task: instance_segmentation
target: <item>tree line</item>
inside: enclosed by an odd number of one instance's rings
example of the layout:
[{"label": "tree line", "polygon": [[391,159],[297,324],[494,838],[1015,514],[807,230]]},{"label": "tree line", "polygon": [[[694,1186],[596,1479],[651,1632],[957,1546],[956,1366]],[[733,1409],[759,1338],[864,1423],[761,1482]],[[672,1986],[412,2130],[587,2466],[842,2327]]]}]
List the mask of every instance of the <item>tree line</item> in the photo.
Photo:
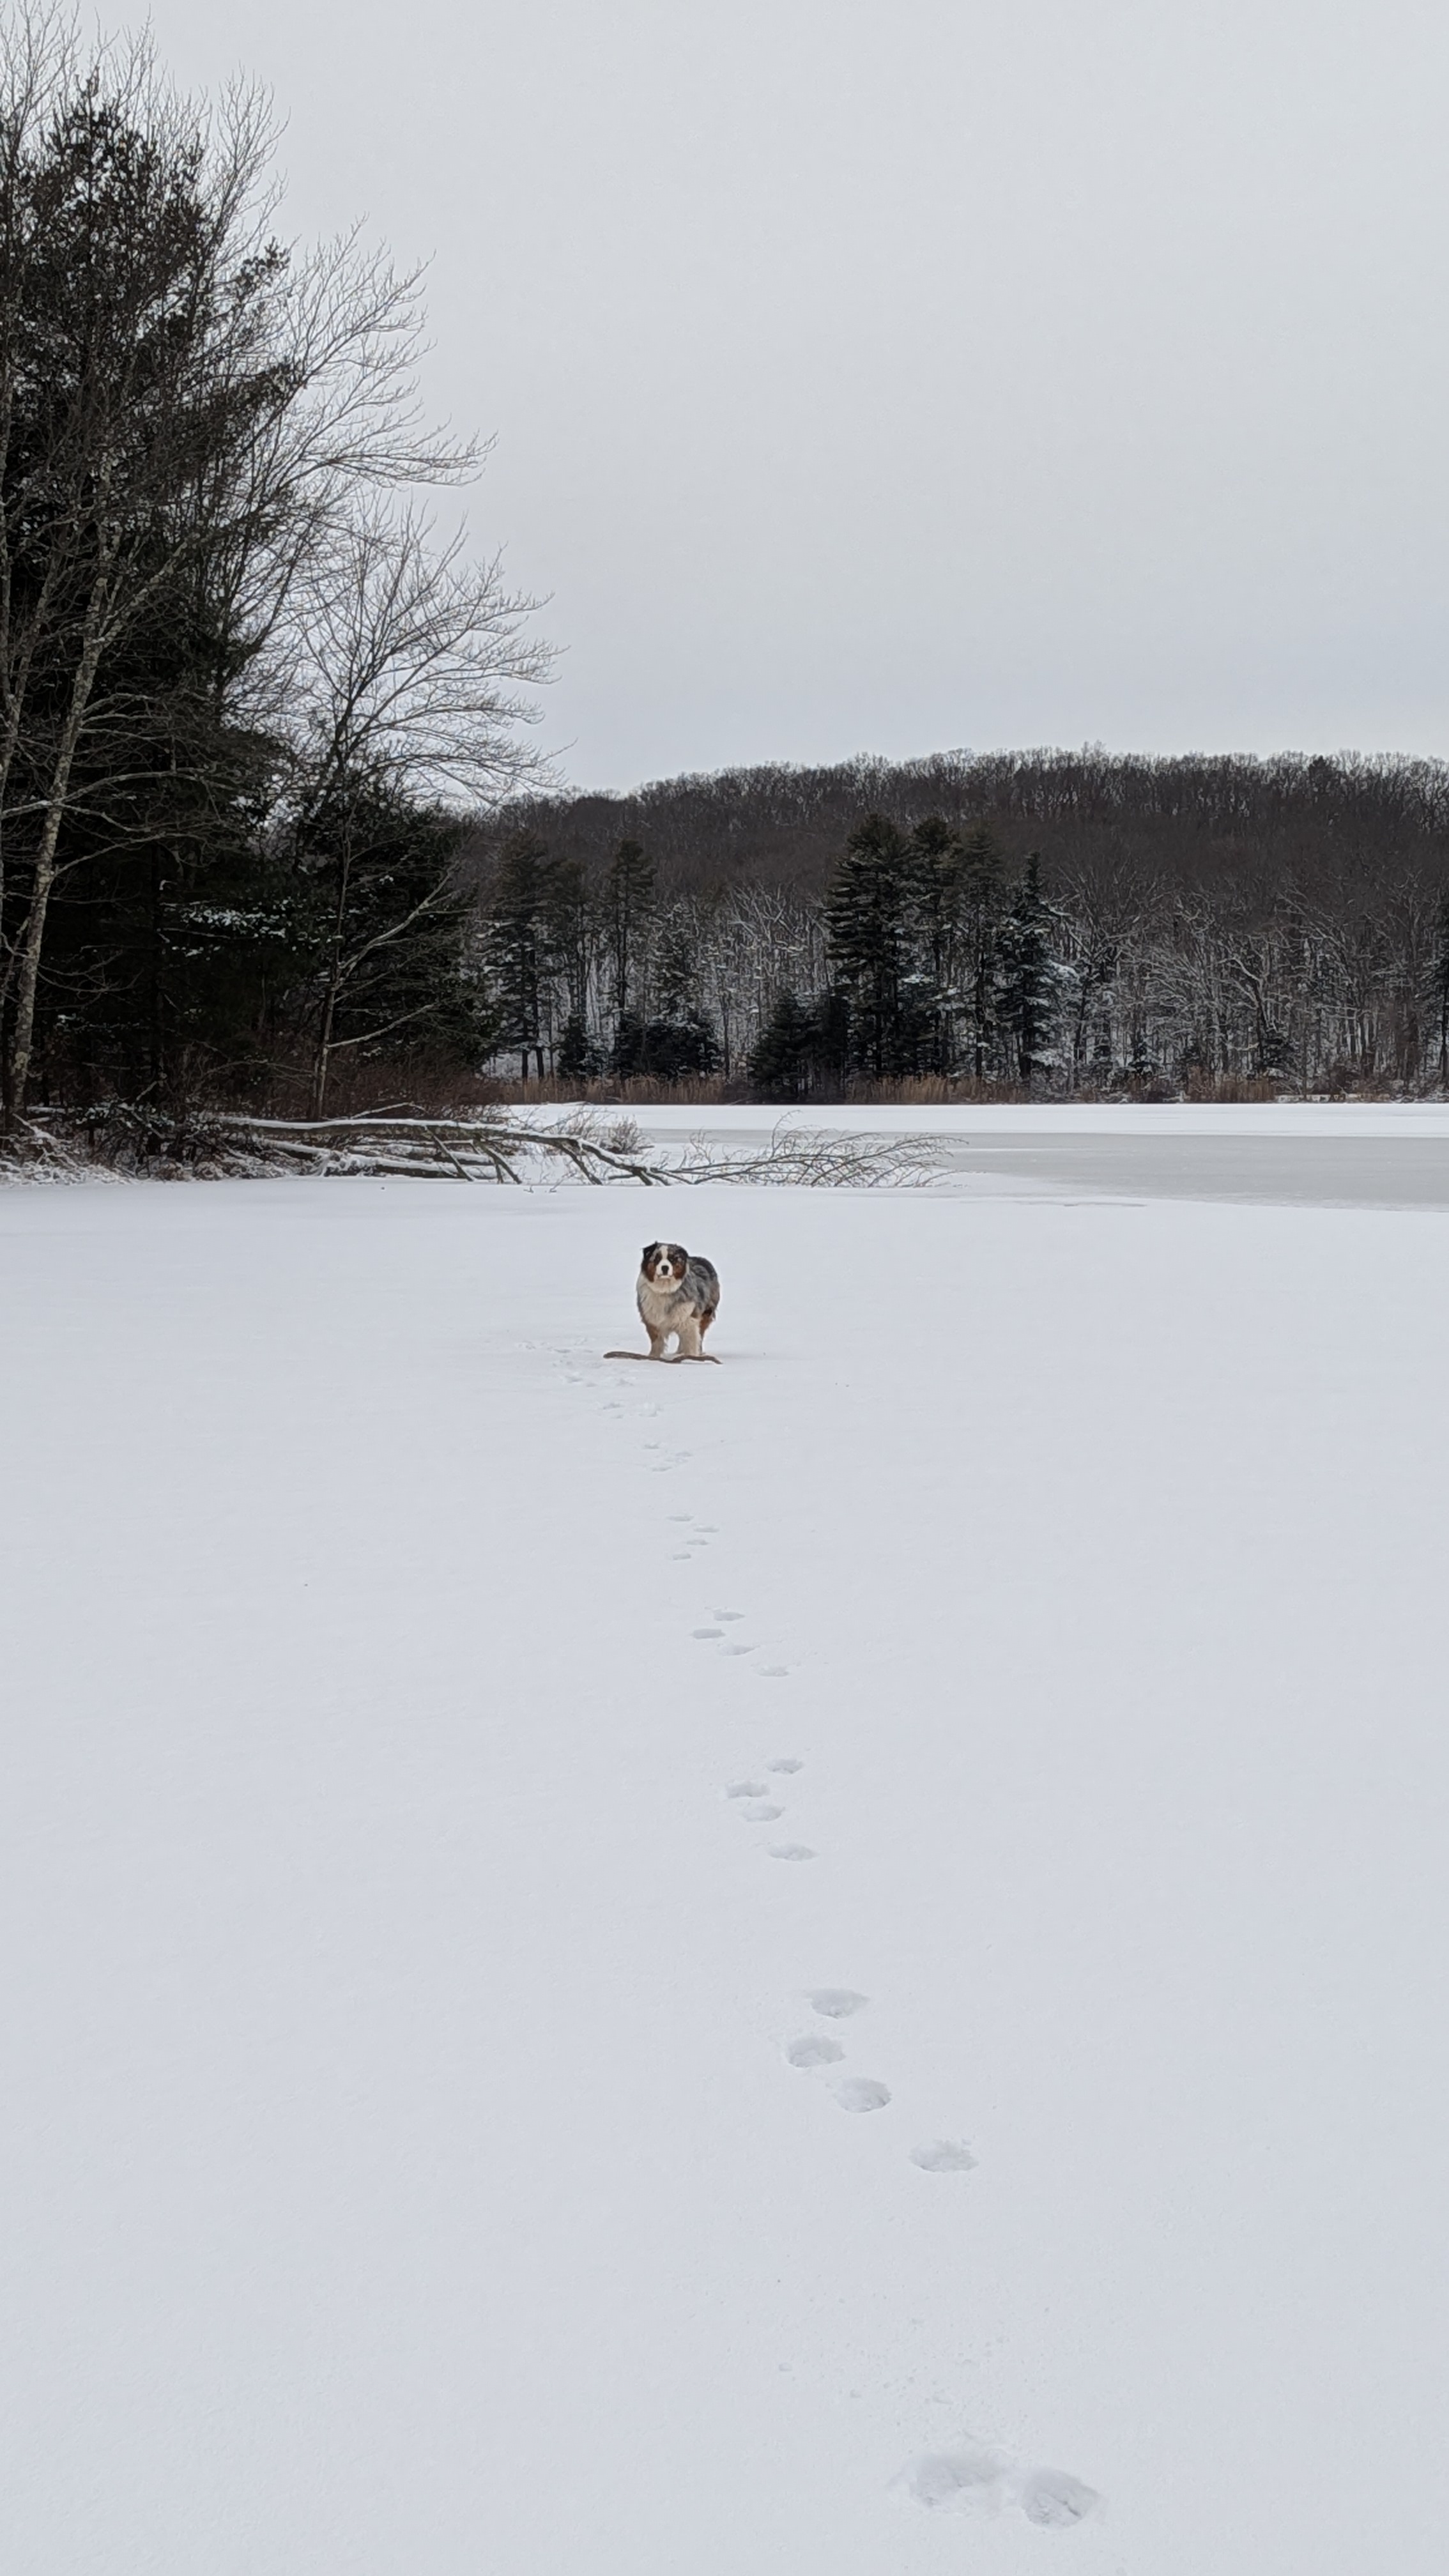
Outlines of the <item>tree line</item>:
[{"label": "tree line", "polygon": [[849,836],[822,906],[804,906],[778,888],[745,884],[702,897],[661,895],[656,867],[639,842],[625,838],[594,885],[577,859],[553,857],[540,836],[525,829],[504,843],[481,900],[477,941],[478,977],[490,999],[494,1055],[514,1055],[520,1080],[676,1083],[718,1075],[778,1099],[807,1098],[851,1083],[931,1074],[1037,1085],[1052,1066],[1066,971],[1053,946],[1057,919],[1033,855],[1018,882],[1009,883],[994,836],[982,826],[960,837],[937,815],[907,833],[880,815],[868,815]]},{"label": "tree line", "polygon": [[[1021,789],[1024,761],[958,767],[957,788],[987,787],[996,802],[910,814],[925,775],[939,786],[946,763],[890,772],[869,764],[822,776],[862,797],[895,788],[895,813],[869,807],[847,822],[818,895],[760,876],[694,888],[628,835],[595,867],[569,834],[570,804],[529,802],[526,820],[479,858],[476,956],[494,1008],[495,1059],[524,1076],[570,1084],[719,1078],[770,1099],[805,1100],[915,1080],[1047,1094],[1444,1088],[1449,1076],[1449,779],[1436,763],[1195,763],[1192,796],[1168,797],[1187,764],[1094,761],[1089,775],[1097,814],[1157,788],[1156,811],[1137,846],[1109,827],[1096,847],[1080,816],[1081,771],[1065,757],[1034,756],[1033,794],[1003,795],[1003,773]],[[696,806],[700,781],[679,782],[679,803]],[[732,781],[748,811],[755,779]],[[766,773],[772,799],[788,774]],[[558,817],[562,850],[544,835]]]}]

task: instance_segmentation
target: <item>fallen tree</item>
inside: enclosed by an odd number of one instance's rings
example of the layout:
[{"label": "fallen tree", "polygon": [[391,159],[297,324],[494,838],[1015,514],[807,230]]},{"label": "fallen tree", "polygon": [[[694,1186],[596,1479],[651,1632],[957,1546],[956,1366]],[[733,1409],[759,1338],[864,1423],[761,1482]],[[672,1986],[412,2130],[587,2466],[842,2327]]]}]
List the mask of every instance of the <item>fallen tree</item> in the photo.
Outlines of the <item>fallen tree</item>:
[{"label": "fallen tree", "polygon": [[195,1179],[291,1175],[441,1179],[518,1184],[570,1177],[595,1186],[621,1181],[646,1186],[718,1183],[834,1187],[918,1186],[935,1174],[936,1150],[924,1138],[836,1136],[781,1123],[764,1144],[724,1153],[696,1137],[678,1149],[648,1146],[631,1120],[610,1124],[582,1115],[560,1125],[537,1124],[498,1110],[444,1117],[411,1110],[314,1120],[282,1119],[221,1110],[175,1115],[148,1106],[110,1100],[82,1110],[39,1110],[17,1121],[0,1158],[0,1169],[7,1177],[62,1180],[101,1176]]}]

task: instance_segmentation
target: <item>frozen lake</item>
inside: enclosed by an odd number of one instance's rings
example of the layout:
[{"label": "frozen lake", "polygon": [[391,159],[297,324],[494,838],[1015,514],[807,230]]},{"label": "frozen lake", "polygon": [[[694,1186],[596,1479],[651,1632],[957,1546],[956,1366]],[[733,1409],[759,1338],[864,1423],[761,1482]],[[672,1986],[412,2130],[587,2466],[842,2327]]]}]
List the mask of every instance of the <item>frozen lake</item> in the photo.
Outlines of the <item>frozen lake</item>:
[{"label": "frozen lake", "polygon": [[835,1110],[773,1113],[756,1108],[695,1111],[641,1109],[632,1113],[645,1133],[662,1141],[701,1132],[722,1144],[765,1140],[778,1114],[791,1124],[878,1134],[909,1131],[932,1139],[951,1182],[974,1196],[1030,1189],[1055,1195],[1087,1191],[1118,1196],[1286,1205],[1449,1209],[1449,1110],[1441,1106],[1321,1107],[1312,1103],[1302,1108],[1082,1107]]},{"label": "frozen lake", "polygon": [[[1446,2219],[1444,1488],[1447,1119],[1327,1112],[1318,1130],[1032,1125],[1039,1112],[967,1117],[945,1189],[886,1193],[298,1182],[0,1192],[0,1408],[6,1465],[4,2095],[10,2553],[34,2576],[903,2576],[1073,2568],[1088,2576],[1439,2576],[1445,2555]],[[630,1341],[638,1245],[662,1231],[711,1254],[723,1274],[719,1368],[646,1369],[600,1356]]]}]

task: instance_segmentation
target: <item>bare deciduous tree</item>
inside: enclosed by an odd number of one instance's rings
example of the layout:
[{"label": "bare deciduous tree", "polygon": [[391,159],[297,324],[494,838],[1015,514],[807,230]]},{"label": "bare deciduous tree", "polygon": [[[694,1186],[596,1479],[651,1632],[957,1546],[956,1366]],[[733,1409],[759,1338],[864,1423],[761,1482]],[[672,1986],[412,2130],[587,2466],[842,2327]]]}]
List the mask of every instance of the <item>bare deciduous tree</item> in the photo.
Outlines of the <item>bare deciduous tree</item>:
[{"label": "bare deciduous tree", "polygon": [[394,1008],[339,1035],[339,1013],[346,999],[363,1002],[387,956],[429,919],[458,908],[459,890],[451,868],[438,868],[421,885],[397,864],[398,817],[423,807],[444,813],[450,798],[489,803],[520,783],[533,765],[518,731],[532,713],[517,688],[546,677],[549,654],[523,631],[534,603],[507,590],[498,564],[469,561],[461,534],[434,550],[426,522],[413,510],[392,516],[375,503],[333,541],[295,598],[294,613],[279,636],[294,692],[291,835],[297,860],[324,886],[328,917],[319,959],[311,1094],[313,1116],[322,1115],[334,1057],[340,1048],[374,1044],[407,1021]]}]

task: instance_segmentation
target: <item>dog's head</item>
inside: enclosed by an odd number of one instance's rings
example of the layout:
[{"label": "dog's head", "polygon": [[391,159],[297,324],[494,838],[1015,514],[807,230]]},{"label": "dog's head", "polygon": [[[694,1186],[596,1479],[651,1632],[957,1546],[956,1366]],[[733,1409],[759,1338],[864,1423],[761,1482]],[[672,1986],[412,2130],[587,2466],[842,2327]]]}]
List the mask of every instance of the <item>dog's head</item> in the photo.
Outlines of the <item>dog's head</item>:
[{"label": "dog's head", "polygon": [[642,1272],[656,1288],[668,1289],[678,1286],[683,1280],[688,1264],[688,1252],[679,1244],[656,1242],[644,1247],[642,1258]]}]

